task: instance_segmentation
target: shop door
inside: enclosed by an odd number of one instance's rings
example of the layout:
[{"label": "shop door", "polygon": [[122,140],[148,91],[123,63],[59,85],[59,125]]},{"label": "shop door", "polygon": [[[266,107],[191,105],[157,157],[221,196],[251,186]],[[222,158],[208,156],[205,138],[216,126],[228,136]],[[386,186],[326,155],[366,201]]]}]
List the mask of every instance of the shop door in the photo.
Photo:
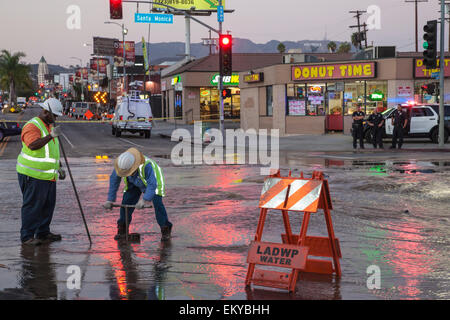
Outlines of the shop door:
[{"label": "shop door", "polygon": [[327,111],[326,118],[326,131],[343,131],[343,110],[342,106],[343,102],[343,92],[327,91],[326,98]]}]

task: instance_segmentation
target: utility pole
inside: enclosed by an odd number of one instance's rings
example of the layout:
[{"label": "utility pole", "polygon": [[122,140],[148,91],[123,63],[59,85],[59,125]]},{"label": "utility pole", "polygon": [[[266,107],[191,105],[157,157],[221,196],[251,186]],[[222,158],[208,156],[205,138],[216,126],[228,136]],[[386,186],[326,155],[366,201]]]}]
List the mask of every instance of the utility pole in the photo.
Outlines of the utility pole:
[{"label": "utility pole", "polygon": [[[355,11],[349,11],[349,13],[355,13],[357,14],[353,17],[357,18],[357,25],[355,26],[350,26],[350,28],[358,28],[357,41],[358,41],[359,49],[362,50],[361,37],[361,27],[360,18],[362,14],[368,12],[366,11],[357,10]],[[367,47],[367,42],[366,45]]]},{"label": "utility pole", "polygon": [[428,2],[428,0],[405,0],[406,3],[414,3],[415,5],[415,30],[416,48],[416,52],[420,51],[418,49],[418,3],[421,2]]},{"label": "utility pole", "polygon": [[444,80],[445,62],[444,64],[445,58],[445,37],[444,32],[445,34],[445,1],[441,0],[441,14],[440,47],[440,61],[439,65],[440,71],[440,87],[439,92],[440,90],[439,109],[439,136],[438,140],[440,149],[444,147],[444,142],[445,138],[444,136],[445,132],[444,123],[445,118],[444,109]]}]

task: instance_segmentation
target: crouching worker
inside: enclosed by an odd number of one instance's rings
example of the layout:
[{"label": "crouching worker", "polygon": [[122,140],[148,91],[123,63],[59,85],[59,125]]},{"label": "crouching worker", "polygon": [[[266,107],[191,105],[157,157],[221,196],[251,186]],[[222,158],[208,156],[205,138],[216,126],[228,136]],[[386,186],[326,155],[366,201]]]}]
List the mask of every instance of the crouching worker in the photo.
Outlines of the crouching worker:
[{"label": "crouching worker", "polygon": [[[113,204],[116,200],[116,196],[121,180],[125,183],[122,205],[136,205],[135,209],[141,209],[149,205],[153,202],[157,222],[161,229],[162,236],[161,241],[165,241],[170,239],[172,224],[168,219],[167,213],[162,201],[162,199],[165,195],[165,185],[163,173],[161,169],[155,161],[143,155],[140,151],[135,148],[130,148],[116,159],[114,165],[114,169],[110,177],[110,182],[108,195],[108,199],[103,206],[106,209],[111,210]],[[126,231],[125,209],[120,207],[120,217],[117,222],[118,226],[118,232],[114,239],[119,240],[125,237]],[[128,222],[131,223],[134,208],[128,208]],[[144,198],[139,199],[142,193]]]}]

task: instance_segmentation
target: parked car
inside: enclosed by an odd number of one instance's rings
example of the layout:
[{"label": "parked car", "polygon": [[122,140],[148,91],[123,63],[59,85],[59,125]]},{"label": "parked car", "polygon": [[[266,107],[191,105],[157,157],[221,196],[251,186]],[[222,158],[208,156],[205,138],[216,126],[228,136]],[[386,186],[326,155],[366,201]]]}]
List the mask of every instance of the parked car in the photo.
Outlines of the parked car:
[{"label": "parked car", "polygon": [[[408,123],[404,133],[405,133],[404,138],[428,138],[435,143],[438,143],[439,121],[438,111],[439,106],[427,105],[402,105],[402,110],[407,114]],[[393,131],[393,127],[391,120],[393,113],[396,108],[390,108],[382,113],[385,122],[383,126],[383,138],[392,137]],[[444,141],[447,142],[450,134],[450,125],[448,120],[447,120],[450,106],[445,106],[445,113],[448,115],[444,115],[445,123],[445,132]],[[364,135],[365,139],[368,143],[372,143],[372,131],[366,120],[364,123]]]},{"label": "parked car", "polygon": [[5,137],[10,136],[20,135],[22,130],[19,124],[13,121],[10,121],[0,120],[0,143]]}]

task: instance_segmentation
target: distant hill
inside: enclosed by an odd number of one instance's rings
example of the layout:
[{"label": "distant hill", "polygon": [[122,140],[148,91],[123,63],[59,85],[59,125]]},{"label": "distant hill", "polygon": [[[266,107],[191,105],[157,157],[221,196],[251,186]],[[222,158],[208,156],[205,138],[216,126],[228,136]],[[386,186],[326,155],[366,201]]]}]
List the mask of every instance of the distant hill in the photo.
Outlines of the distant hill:
[{"label": "distant hill", "polygon": [[[151,43],[146,45],[149,47],[151,63],[158,63],[164,60],[180,60],[183,58],[185,51],[185,46],[184,42],[167,42],[163,43]],[[272,40],[264,44],[257,44],[248,39],[234,38],[233,41],[233,52],[240,53],[277,53],[277,47],[280,41]],[[328,52],[327,44],[331,41],[328,40],[304,40],[300,41],[282,41],[286,48],[286,52],[291,49],[300,49],[305,53],[313,53],[311,52],[321,53]],[[203,46],[202,43],[191,43],[191,55],[197,58],[205,57],[209,54],[209,46]],[[136,55],[142,55],[142,42],[136,43]],[[338,47],[343,42],[334,41]]]}]

